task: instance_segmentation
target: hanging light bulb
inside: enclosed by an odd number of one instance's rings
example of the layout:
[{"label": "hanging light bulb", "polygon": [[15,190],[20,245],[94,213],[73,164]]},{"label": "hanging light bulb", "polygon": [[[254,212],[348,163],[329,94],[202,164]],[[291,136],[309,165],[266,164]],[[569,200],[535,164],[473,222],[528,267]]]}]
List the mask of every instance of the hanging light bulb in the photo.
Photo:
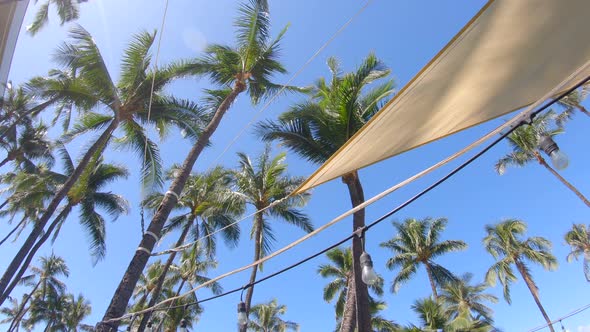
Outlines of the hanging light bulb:
[{"label": "hanging light bulb", "polygon": [[240,326],[244,326],[248,324],[248,317],[246,313],[246,305],[244,302],[240,302],[238,305],[238,325]]},{"label": "hanging light bulb", "polygon": [[184,129],[181,129],[180,134],[182,137],[182,138],[186,138],[187,134],[187,133],[186,129],[182,128]]},{"label": "hanging light bulb", "polygon": [[188,331],[187,326],[187,322],[184,318],[182,319],[181,319],[180,323],[180,327],[179,332],[186,332]]},{"label": "hanging light bulb", "polygon": [[374,285],[379,279],[378,275],[375,272],[373,268],[373,263],[371,259],[370,255],[365,252],[363,252],[360,257],[360,262],[362,269],[362,280],[365,284],[370,285]]},{"label": "hanging light bulb", "polygon": [[562,170],[568,167],[569,164],[569,160],[566,154],[560,150],[557,144],[550,136],[543,134],[540,139],[539,144],[539,148],[550,157],[553,165],[557,170]]}]

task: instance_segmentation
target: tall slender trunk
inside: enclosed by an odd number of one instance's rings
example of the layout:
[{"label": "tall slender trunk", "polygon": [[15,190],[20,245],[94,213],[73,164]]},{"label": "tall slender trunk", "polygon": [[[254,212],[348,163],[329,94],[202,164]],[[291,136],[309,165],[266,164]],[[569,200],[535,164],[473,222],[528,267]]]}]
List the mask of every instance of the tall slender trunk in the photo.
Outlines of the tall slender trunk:
[{"label": "tall slender trunk", "polygon": [[[134,255],[118,287],[117,288],[101,322],[97,324],[96,332],[115,332],[121,321],[108,321],[112,319],[121,317],[124,313],[134,288],[140,276],[148,261],[150,254],[142,250],[137,250]],[[178,176],[174,180],[168,190],[179,195],[182,191],[198,157],[208,143],[210,138],[217,128],[222,118],[239,94],[246,90],[246,85],[242,82],[237,82],[232,90],[216,111],[211,121],[199,137],[186,158]],[[172,195],[166,195],[157,210],[147,230],[159,236],[166,220],[177,203],[176,198]],[[154,238],[146,234],[141,241],[139,247],[144,248],[151,253],[156,242]]]},{"label": "tall slender trunk", "polygon": [[[372,331],[371,326],[371,319],[369,309],[369,301],[368,286],[361,280],[362,272],[360,264],[360,257],[363,251],[362,241],[360,237],[356,236],[352,240],[353,268],[354,272],[353,277],[353,282],[355,291],[356,311],[358,332],[368,332]],[[352,206],[355,207],[364,202],[364,194],[362,186],[356,171],[343,175],[342,180],[348,187],[351,200]],[[365,210],[363,209],[354,213],[353,218],[353,232],[365,226]],[[352,332],[355,330],[341,330],[341,332]]]},{"label": "tall slender trunk", "polygon": [[540,301],[539,297],[538,290],[532,279],[526,270],[522,262],[515,260],[515,264],[518,270],[523,278],[533,297],[537,305],[548,325],[548,327],[551,332],[555,332],[550,319]]},{"label": "tall slender trunk", "polygon": [[[178,252],[174,251],[169,256],[157,281],[156,286],[153,291],[149,302],[148,307],[154,306],[157,302],[161,292],[167,273],[175,258],[177,253]],[[182,245],[193,223],[195,218],[191,214],[191,216],[181,233],[181,234],[174,247],[178,247]],[[148,312],[144,314],[142,319],[140,323],[138,331],[143,332],[144,331],[151,316],[152,312]]]},{"label": "tall slender trunk", "polygon": [[0,241],[0,246],[6,241],[7,241],[10,236],[15,232],[16,232],[21,225],[26,222],[27,218],[26,214],[17,225]]},{"label": "tall slender trunk", "polygon": [[438,301],[438,295],[435,281],[433,276],[431,267],[429,263],[425,262],[424,264],[426,268],[432,291],[432,295],[433,295],[435,301]]},{"label": "tall slender trunk", "polygon": [[[261,253],[263,230],[263,218],[262,213],[258,213],[255,217],[255,225],[256,229],[255,234],[255,246],[254,261],[258,261],[261,257]],[[258,269],[258,264],[252,268],[252,269],[249,281],[250,286],[247,290],[245,302],[246,306],[246,314],[249,315],[254,290],[254,286],[253,284],[256,280],[257,273]],[[240,326],[240,332],[245,332],[247,329],[247,325],[245,326]],[[258,207],[255,209],[260,210]]]},{"label": "tall slender trunk", "polygon": [[107,128],[90,148],[86,153],[74,171],[57,192],[47,207],[45,212],[41,217],[27,238],[22,246],[13,259],[0,280],[0,305],[2,305],[10,293],[6,291],[7,286],[21,264],[23,260],[34,244],[37,239],[42,233],[44,228],[62,200],[77,181],[97,152],[105,148],[113,133],[119,125],[119,119],[114,119]]},{"label": "tall slender trunk", "polygon": [[[7,292],[10,293],[19,283],[21,278],[26,272],[28,268],[36,253],[40,248],[48,239],[54,230],[67,216],[70,213],[73,206],[69,202],[60,213],[54,220],[50,225],[47,230],[43,235],[37,242],[29,252],[22,265],[15,277],[7,288]],[[46,291],[45,283],[46,281],[44,279],[43,290],[43,299],[45,299],[45,289]]]},{"label": "tall slender trunk", "polygon": [[346,293],[345,306],[341,323],[340,331],[355,331],[357,323],[356,306],[356,292],[354,286],[353,275],[352,277],[352,270],[347,282],[347,288]]},{"label": "tall slender trunk", "polygon": [[541,153],[536,152],[535,155],[536,156],[539,163],[543,166],[549,171],[569,189],[573,192],[589,207],[590,207],[590,201],[570,183],[564,178],[546,162],[546,160],[539,154]]}]

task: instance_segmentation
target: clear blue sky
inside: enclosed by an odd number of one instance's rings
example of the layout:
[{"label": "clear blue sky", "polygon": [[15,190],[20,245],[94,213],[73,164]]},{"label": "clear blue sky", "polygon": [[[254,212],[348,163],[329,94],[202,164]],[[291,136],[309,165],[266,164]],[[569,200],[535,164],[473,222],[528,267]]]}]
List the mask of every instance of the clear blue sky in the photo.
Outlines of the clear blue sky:
[{"label": "clear blue sky", "polygon": [[[470,245],[468,250],[442,257],[439,262],[458,274],[471,271],[479,281],[493,261],[481,246],[485,225],[511,217],[524,219],[529,225],[529,234],[547,237],[554,243],[554,253],[561,263],[558,272],[547,272],[534,266],[532,271],[541,291],[541,299],[551,317],[557,317],[590,302],[590,286],[583,278],[581,262],[565,263],[568,250],[562,236],[573,223],[590,223],[588,208],[545,170],[534,164],[524,169],[509,169],[506,175],[498,177],[493,168],[495,162],[509,147],[502,143],[451,180],[399,213],[393,221],[411,217],[447,217],[450,221],[444,239],[464,239]],[[479,9],[485,1],[402,1],[374,0],[367,10],[295,80],[294,84],[307,85],[328,73],[325,61],[328,56],[338,56],[346,70],[351,70],[372,50],[390,67],[400,89]],[[93,324],[100,319],[140,239],[138,160],[124,151],[110,150],[106,160],[126,164],[134,174],[127,180],[113,185],[111,191],[124,195],[132,204],[132,213],[107,226],[108,253],[105,260],[93,267],[87,249],[86,239],[74,216],[68,221],[53,248],[45,247],[44,255],[52,250],[65,258],[71,270],[68,287],[71,292],[84,294],[92,302],[93,312],[86,322]],[[298,69],[364,2],[356,0],[270,0],[273,32],[291,23],[283,44],[283,61],[291,73]],[[233,43],[232,23],[239,0],[173,0],[170,5],[162,46],[161,64],[176,59],[197,56],[205,43]],[[159,27],[165,0],[94,0],[82,5],[80,24],[92,33],[101,49],[113,76],[117,76],[121,51],[134,33]],[[315,272],[323,257],[255,287],[254,303],[276,298],[288,307],[287,319],[300,323],[302,331],[330,331],[334,325],[334,308],[322,300],[322,289],[326,282]],[[370,197],[447,156],[501,123],[499,119],[375,165],[360,171],[366,197]],[[20,83],[35,75],[44,75],[51,67],[51,53],[66,36],[67,28],[58,26],[53,12],[50,26],[33,38],[23,32],[18,43],[10,77],[13,82]],[[590,195],[590,157],[583,142],[588,140],[589,118],[578,114],[557,142],[571,157],[570,167],[562,174],[584,193]],[[544,322],[524,283],[519,280],[512,288],[513,305],[501,301],[493,306],[497,325],[508,331],[525,331]],[[213,139],[213,144],[196,163],[195,172],[207,169],[242,127],[260,107],[252,107],[244,97],[234,105]],[[306,210],[317,226],[350,209],[346,187],[338,180],[317,188]],[[417,322],[409,307],[415,299],[430,295],[430,289],[424,270],[394,295],[387,292],[383,298],[390,306],[381,315],[400,323]],[[325,247],[350,233],[350,219],[338,225],[265,265],[263,276]],[[196,329],[200,331],[235,331],[237,294],[204,304],[205,311]],[[242,222],[243,237],[239,248],[231,250],[221,245],[218,252],[219,267],[212,276],[249,263],[253,254],[248,235],[251,221]],[[367,209],[367,221],[372,221],[437,179],[446,169],[413,183]],[[368,234],[367,246],[377,269],[389,284],[394,274],[383,266],[389,254],[377,245],[395,235],[388,220]],[[264,147],[249,130],[219,161],[230,168],[237,164],[235,153],[239,150],[255,156]],[[174,133],[161,146],[163,160],[167,166],[182,160],[190,147]],[[202,88],[209,86],[207,82],[186,81],[175,84],[170,90],[176,95],[198,99]],[[301,236],[302,232],[277,223],[277,249]],[[590,311],[563,322],[570,331],[590,331]],[[288,154],[291,174],[310,175],[316,167]],[[262,117],[274,118],[299,96],[287,96],[272,105]],[[249,276],[246,272],[223,280],[223,288],[230,289],[243,285]],[[19,242],[1,250],[0,266],[6,266]],[[75,152],[87,142],[78,138],[69,148]],[[30,7],[24,25],[32,21],[35,9]],[[501,289],[497,287],[489,291],[501,297]],[[276,78],[280,82],[289,79],[285,76]],[[5,224],[0,228],[4,233],[9,227]],[[159,249],[165,249],[170,241],[166,241]],[[207,292],[199,292],[200,297],[209,296]]]}]

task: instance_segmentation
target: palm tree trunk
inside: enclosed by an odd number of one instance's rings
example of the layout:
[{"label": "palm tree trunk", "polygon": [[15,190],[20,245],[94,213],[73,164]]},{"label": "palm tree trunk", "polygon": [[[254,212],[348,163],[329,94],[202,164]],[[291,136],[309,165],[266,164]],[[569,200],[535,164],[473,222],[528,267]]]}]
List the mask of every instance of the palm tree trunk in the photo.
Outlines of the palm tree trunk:
[{"label": "palm tree trunk", "polygon": [[0,242],[0,246],[6,241],[7,241],[10,236],[27,220],[27,216],[25,215],[17,225],[7,234],[5,238],[3,238]]},{"label": "palm tree trunk", "polygon": [[432,294],[435,301],[438,301],[438,297],[436,285],[432,274],[432,270],[430,264],[426,263],[424,263],[426,268],[432,291]]},{"label": "palm tree trunk", "polygon": [[526,270],[525,266],[520,261],[516,260],[515,263],[518,270],[523,278],[533,297],[538,307],[547,323],[549,328],[551,332],[555,332],[550,319],[540,301],[537,288],[532,279]]},{"label": "palm tree trunk", "polygon": [[353,278],[351,274],[348,280],[347,285],[345,305],[342,319],[340,329],[340,331],[355,331],[357,323],[356,306],[356,292],[354,286]]},{"label": "palm tree trunk", "polygon": [[[137,250],[134,255],[121,281],[114,294],[110,304],[106,311],[102,321],[97,324],[96,332],[116,332],[120,322],[118,321],[107,322],[112,319],[121,317],[124,313],[135,286],[150,256],[147,252]],[[241,92],[246,90],[245,82],[237,82],[232,90],[218,108],[215,113],[211,121],[199,137],[186,158],[178,176],[174,180],[168,190],[177,194],[181,193],[197,159],[209,141],[211,137],[219,125],[224,115]],[[164,225],[172,210],[177,203],[176,198],[171,195],[166,195],[158,208],[148,228],[149,231],[159,236]],[[154,238],[145,234],[141,241],[139,247],[144,248],[151,252],[156,242]]]},{"label": "palm tree trunk", "polygon": [[47,207],[45,212],[38,221],[20,249],[13,259],[0,280],[0,306],[11,293],[6,291],[7,286],[12,279],[27,254],[31,249],[37,239],[42,233],[44,228],[55,211],[58,207],[60,203],[82,174],[90,162],[95,156],[95,154],[103,150],[110,139],[112,134],[117,128],[119,123],[119,119],[114,119],[107,128],[90,148],[86,153],[74,171],[57,192]]},{"label": "palm tree trunk", "polygon": [[[161,292],[167,273],[175,258],[177,253],[178,252],[174,251],[169,256],[157,281],[156,286],[153,291],[149,302],[148,307],[154,306],[157,302]],[[174,247],[178,247],[182,245],[193,223],[195,218],[191,214],[191,217],[188,221]],[[147,312],[143,317],[140,323],[138,331],[142,332],[144,331],[151,316],[152,312]]]},{"label": "palm tree trunk", "polygon": [[[7,289],[7,293],[11,294],[10,293],[19,283],[21,278],[27,270],[36,253],[43,244],[47,241],[54,230],[61,222],[63,222],[70,212],[73,206],[69,202],[60,213],[54,220],[50,225],[45,233],[33,247],[28,254],[22,265],[20,269],[13,280],[10,284]],[[45,290],[46,288],[44,283],[43,292],[43,299],[45,299]]]},{"label": "palm tree trunk", "polygon": [[[261,257],[261,253],[263,230],[263,220],[262,213],[258,213],[255,217],[256,230],[255,233],[255,246],[254,261],[258,261]],[[246,306],[246,314],[249,315],[254,290],[254,286],[253,284],[256,280],[257,273],[258,269],[258,264],[252,268],[251,275],[249,281],[249,287],[247,290],[245,302]],[[247,325],[245,326],[240,326],[239,332],[247,332]]]},{"label": "palm tree trunk", "polygon": [[[369,298],[367,285],[361,280],[362,272],[360,264],[360,257],[363,251],[362,239],[356,235],[352,240],[353,267],[354,273],[352,278],[355,291],[356,311],[358,332],[368,332],[372,331],[371,326],[371,319],[369,309]],[[364,192],[357,172],[354,171],[343,176],[342,180],[348,187],[351,200],[352,206],[355,207],[364,202]],[[353,218],[353,232],[365,226],[365,210],[363,209],[354,213]],[[355,330],[341,330],[341,332],[352,332]]]},{"label": "palm tree trunk", "polygon": [[543,166],[549,171],[568,188],[573,192],[589,207],[590,207],[590,201],[570,183],[564,178],[546,162],[546,161],[537,151],[535,154],[539,163]]}]

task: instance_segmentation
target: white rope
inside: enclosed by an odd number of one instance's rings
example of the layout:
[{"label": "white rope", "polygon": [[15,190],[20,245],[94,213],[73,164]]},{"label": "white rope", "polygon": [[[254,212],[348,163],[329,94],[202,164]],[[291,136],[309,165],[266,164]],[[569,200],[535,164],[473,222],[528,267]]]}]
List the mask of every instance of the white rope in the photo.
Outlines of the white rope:
[{"label": "white rope", "polygon": [[580,74],[585,72],[590,66],[590,60],[554,88],[548,93],[513,118],[469,145],[463,149],[440,162],[409,178],[375,196],[354,208],[347,211],[326,224],[278,250],[254,262],[228,272],[211,279],[178,296],[167,299],[140,311],[131,313],[118,318],[115,318],[105,321],[110,322],[125,319],[133,315],[143,314],[163,305],[182,298],[225,278],[259,265],[285,252],[302,243],[352,214],[372,204],[394,191],[419,178],[444,165],[466,153],[490,138],[513,126],[517,125],[524,120],[530,117],[531,113],[539,106],[559,93],[564,90],[568,83]]},{"label": "white rope", "polygon": [[[164,31],[167,15],[168,10],[169,0],[166,0],[161,24],[160,33],[158,37],[158,41],[157,45],[155,61],[154,62],[154,71],[152,77],[149,102],[148,107],[147,122],[148,124],[151,118],[151,113],[153,101],[153,97],[155,86],[155,81],[156,75],[158,68],[158,64],[160,55],[162,38],[163,38]],[[143,161],[145,165],[147,157],[148,137],[147,132],[145,136],[144,147],[144,159]],[[140,195],[142,200],[145,199],[145,190],[144,186],[141,186],[141,191]]]}]

